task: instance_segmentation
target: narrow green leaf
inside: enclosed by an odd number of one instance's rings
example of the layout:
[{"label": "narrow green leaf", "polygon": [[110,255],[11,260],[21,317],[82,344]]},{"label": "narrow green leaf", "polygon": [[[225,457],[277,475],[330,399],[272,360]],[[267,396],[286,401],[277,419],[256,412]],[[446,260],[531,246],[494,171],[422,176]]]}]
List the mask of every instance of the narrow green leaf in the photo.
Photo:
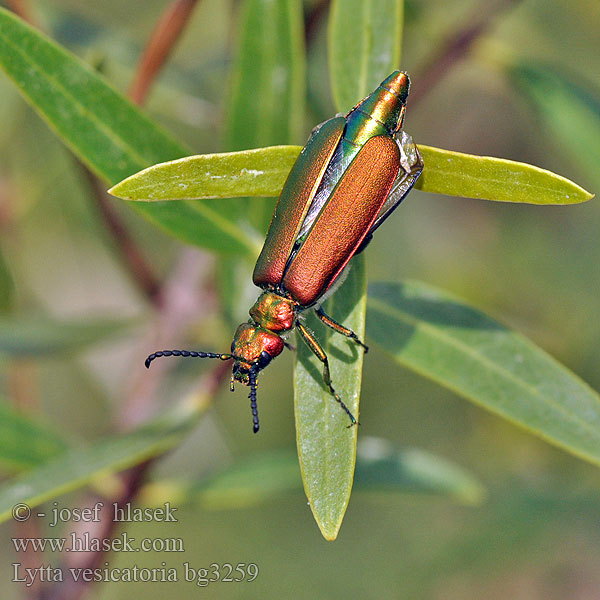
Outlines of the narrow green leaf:
[{"label": "narrow green leaf", "polygon": [[110,194],[123,199],[141,201],[223,198],[232,198],[239,194],[246,196],[278,196],[284,182],[301,149],[299,146],[273,146],[259,149],[235,152],[194,156],[155,165],[137,173],[124,180],[109,190]]},{"label": "narrow green leaf", "polygon": [[400,68],[404,4],[403,0],[333,0],[329,24],[329,57],[331,66],[332,86],[337,108],[346,113],[354,104],[375,89],[380,82],[393,71]]},{"label": "narrow green leaf", "polygon": [[[348,428],[349,418],[325,387],[322,377],[322,364],[308,348],[301,338],[297,335],[297,358],[294,372],[295,412],[297,444],[305,492],[318,525],[324,537],[329,541],[336,538],[350,498],[356,455],[357,427]],[[333,386],[354,416],[359,419],[359,401],[363,356],[363,349],[352,341],[327,328],[312,314],[305,320],[328,356]],[[366,279],[364,257],[360,255],[351,260],[348,275],[340,287],[324,305],[325,312],[354,331],[360,339],[364,339],[364,317],[366,305]]]},{"label": "narrow green leaf", "polygon": [[[356,457],[357,428],[346,429],[348,418],[324,386],[320,373],[322,366],[313,354],[299,341],[295,372],[295,404],[297,443],[304,488],[316,521],[325,539],[332,540],[336,538],[347,507],[352,487]],[[402,2],[356,2],[349,0],[335,0],[330,16],[329,33],[329,59],[332,87],[337,109],[346,110],[375,88],[397,65],[402,41]],[[328,355],[333,385],[354,416],[358,419],[363,350],[359,346],[324,328],[314,320],[308,321]],[[362,339],[364,334],[366,283],[364,256],[358,256],[353,259],[347,278],[325,306],[326,311],[345,326],[351,329]],[[356,65],[353,74],[348,73],[349,61]]]},{"label": "narrow green leaf", "polygon": [[382,439],[369,437],[360,441],[358,447],[358,456],[355,476],[356,488],[367,491],[396,492],[411,494],[418,494],[445,497],[463,504],[473,505],[480,504],[485,497],[486,491],[482,484],[471,474],[452,462],[420,449],[414,448],[397,449],[390,443]]},{"label": "narrow green leaf", "polygon": [[305,85],[305,63],[302,3],[298,0],[245,0],[242,4],[238,30],[238,40],[232,72],[232,85],[228,96],[225,144],[229,150],[242,150],[269,145],[283,144],[297,141],[301,138],[304,121]]},{"label": "narrow green leaf", "polygon": [[37,465],[46,461],[63,452],[68,448],[68,444],[64,438],[50,427],[17,410],[9,403],[0,398],[0,463],[12,470],[19,470]]},{"label": "narrow green leaf", "polygon": [[249,507],[292,492],[301,492],[302,488],[297,453],[291,450],[275,450],[267,453],[256,455],[235,464],[191,486],[183,493],[184,497],[199,504],[202,508],[216,510]]},{"label": "narrow green leaf", "polygon": [[[79,158],[101,177],[113,185],[128,176],[150,165],[186,155],[190,152],[160,129],[137,108],[113,89],[103,78],[74,56],[6,10],[0,8],[0,66],[12,79],[26,99],[38,112]],[[136,205],[137,210],[173,235],[200,246],[249,253],[254,251],[253,243],[241,230],[232,236],[233,223],[227,206],[201,205],[197,203],[181,203],[177,205]],[[210,234],[216,228],[218,235]]]},{"label": "narrow green leaf", "polygon": [[0,321],[0,353],[18,357],[53,355],[60,352],[72,351],[104,339],[131,326],[132,321],[85,320],[79,321],[59,321],[44,317],[1,316]]},{"label": "narrow green leaf", "polygon": [[594,196],[566,178],[535,166],[504,159],[466,154],[419,145],[419,149],[423,157],[424,170],[415,187],[422,191],[489,200],[537,204],[571,204],[585,202]]},{"label": "narrow green leaf", "polygon": [[536,115],[544,124],[549,135],[553,137],[557,144],[557,149],[585,168],[590,175],[598,180],[598,166],[600,162],[600,95],[587,89],[583,85],[571,79],[572,74],[567,74],[562,70],[539,64],[519,62],[508,65],[508,74],[519,90],[524,93],[533,105]]},{"label": "narrow green leaf", "polygon": [[0,252],[0,313],[6,312],[11,308],[14,294],[14,283],[2,252]]},{"label": "narrow green leaf", "polygon": [[[416,448],[397,449],[386,440],[371,437],[361,440],[358,446],[354,492],[370,493],[405,494],[441,497],[466,505],[479,504],[485,496],[485,490],[475,477],[457,465],[430,453]],[[246,508],[292,493],[302,491],[297,454],[288,450],[279,450],[253,456],[224,469],[195,484],[175,481],[164,481],[149,485],[143,490],[144,500],[150,505],[160,504],[166,498],[177,498],[179,502],[197,502],[203,509],[222,510]]]},{"label": "narrow green leaf", "polygon": [[[306,64],[302,4],[301,0],[244,0],[240,5],[234,58],[229,80],[228,92],[225,96],[225,120],[224,145],[226,150],[244,150],[264,146],[297,142],[301,141],[305,114],[305,76]],[[289,171],[296,157],[287,162],[265,156],[260,169],[246,170],[242,159],[238,163],[239,187],[234,179],[230,179],[231,187],[230,196],[270,196],[262,191],[260,181],[271,185],[271,171],[283,168]],[[236,279],[239,269],[239,260],[234,256],[220,258],[219,271],[220,287],[234,289],[234,293],[220,296],[224,312],[231,316],[237,312],[237,304],[244,289]],[[268,229],[275,203],[265,200],[252,202],[239,198],[235,209],[242,219],[262,234]],[[222,174],[211,165],[211,178]],[[243,190],[247,183],[253,188],[248,194]],[[264,239],[257,241],[257,256]]]},{"label": "narrow green leaf", "polygon": [[49,461],[12,480],[0,488],[0,522],[10,518],[12,507],[17,503],[25,503],[32,507],[60,495],[77,489],[89,483],[96,478],[125,469],[164,452],[179,443],[184,436],[194,427],[207,404],[204,398],[201,402],[184,406],[130,433],[105,439],[87,447],[68,450]]},{"label": "narrow green leaf", "polygon": [[[245,196],[278,196],[291,167],[301,150],[300,146],[277,146],[242,152],[194,156],[153,166],[132,176],[109,190],[113,195],[130,200],[161,200],[191,198],[229,198],[235,193],[241,193]],[[580,203],[591,199],[593,195],[566,178],[532,165],[498,158],[471,155],[419,145],[425,164],[424,172],[415,186],[422,191],[497,201],[556,205]]]},{"label": "narrow green leaf", "polygon": [[575,375],[525,338],[499,324],[484,314],[443,292],[417,282],[400,284],[378,283],[370,286],[368,313],[370,337],[402,364],[572,453],[600,465],[600,396]]},{"label": "narrow green leaf", "polygon": [[[301,0],[244,0],[240,8],[236,50],[230,78],[230,90],[226,97],[226,123],[224,141],[226,150],[245,150],[262,146],[292,143],[301,141],[305,110],[305,68],[304,34],[302,4]],[[254,203],[245,217],[258,231],[266,231],[273,211],[272,202]],[[242,196],[241,192],[234,191],[233,195]],[[240,207],[247,207],[246,203],[240,203]]]}]

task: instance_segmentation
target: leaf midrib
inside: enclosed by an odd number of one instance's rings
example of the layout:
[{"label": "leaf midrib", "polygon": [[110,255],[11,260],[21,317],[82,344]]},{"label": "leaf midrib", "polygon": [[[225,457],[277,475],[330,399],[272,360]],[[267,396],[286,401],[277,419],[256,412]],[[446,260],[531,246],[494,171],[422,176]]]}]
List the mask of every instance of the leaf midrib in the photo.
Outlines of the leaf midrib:
[{"label": "leaf midrib", "polygon": [[[433,338],[437,338],[458,349],[507,379],[512,381],[525,390],[532,396],[556,410],[582,429],[591,433],[591,439],[599,439],[600,430],[577,417],[572,413],[566,411],[563,405],[545,396],[535,387],[528,384],[485,356],[472,350],[469,346],[463,344],[451,336],[447,335],[427,322],[410,316],[396,307],[392,307],[381,300],[370,297],[369,301],[376,309],[385,314],[396,317],[405,323],[419,327],[429,333]],[[583,382],[578,381],[581,385]]]}]

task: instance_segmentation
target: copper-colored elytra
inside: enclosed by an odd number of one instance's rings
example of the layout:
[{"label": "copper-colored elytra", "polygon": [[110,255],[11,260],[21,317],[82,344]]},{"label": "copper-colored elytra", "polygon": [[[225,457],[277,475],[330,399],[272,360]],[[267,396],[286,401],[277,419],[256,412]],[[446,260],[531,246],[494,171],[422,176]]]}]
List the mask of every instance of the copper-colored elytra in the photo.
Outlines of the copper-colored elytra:
[{"label": "copper-colored elytra", "polygon": [[291,264],[283,279],[283,287],[300,305],[311,305],[323,294],[345,266],[367,233],[387,197],[400,169],[400,153],[396,143],[391,137],[377,136],[367,142],[352,163],[313,227],[308,237]]},{"label": "copper-colored elytra", "polygon": [[342,135],[345,125],[345,118],[339,117],[330,120],[323,124],[317,135],[311,138],[299,156],[287,179],[277,203],[263,248],[256,264],[253,275],[253,282],[260,287],[267,285],[278,285],[281,281],[287,261],[297,236],[323,174]]}]

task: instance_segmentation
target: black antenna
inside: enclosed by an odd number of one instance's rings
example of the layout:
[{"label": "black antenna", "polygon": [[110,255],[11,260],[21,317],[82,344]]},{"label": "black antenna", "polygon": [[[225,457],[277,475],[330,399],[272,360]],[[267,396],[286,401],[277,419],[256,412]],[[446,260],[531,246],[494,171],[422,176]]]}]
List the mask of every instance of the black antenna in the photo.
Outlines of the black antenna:
[{"label": "black antenna", "polygon": [[200,352],[184,350],[163,350],[151,354],[146,358],[145,363],[146,368],[150,367],[151,362],[157,358],[163,357],[176,356],[200,358],[217,358],[221,360],[228,360],[233,358],[233,354],[224,354]]},{"label": "black antenna", "polygon": [[257,380],[256,382],[257,375],[257,371],[252,367],[249,372],[250,393],[248,397],[251,401],[251,408],[253,419],[253,432],[256,433],[259,431],[259,420],[257,406]]}]

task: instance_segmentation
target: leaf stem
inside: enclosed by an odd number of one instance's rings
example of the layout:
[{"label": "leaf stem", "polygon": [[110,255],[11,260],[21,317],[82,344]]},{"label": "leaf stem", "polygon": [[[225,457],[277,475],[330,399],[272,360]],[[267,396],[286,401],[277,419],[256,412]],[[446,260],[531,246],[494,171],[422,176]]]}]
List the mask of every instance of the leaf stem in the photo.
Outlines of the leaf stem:
[{"label": "leaf stem", "polygon": [[135,77],[129,89],[128,96],[137,104],[142,104],[146,99],[151,86],[159,72],[171,53],[189,20],[198,0],[175,0],[166,9],[161,16],[146,46],[139,63]]},{"label": "leaf stem", "polygon": [[7,0],[6,3],[11,10],[22,19],[27,22],[34,26],[38,26],[32,14],[31,8],[29,4],[28,0]]},{"label": "leaf stem", "polygon": [[134,280],[146,297],[152,304],[157,305],[160,288],[160,283],[115,209],[112,200],[106,191],[106,187],[103,183],[89,168],[76,158],[75,162],[79,166],[83,176],[86,181],[97,208],[113,240],[118,251]]},{"label": "leaf stem", "polygon": [[475,43],[493,27],[502,13],[516,6],[522,0],[497,0],[488,8],[484,8],[479,2],[476,6],[465,27],[460,28],[448,37],[446,42],[442,43],[435,54],[431,57],[419,76],[415,77],[414,84],[411,88],[410,99],[410,104],[412,108],[439,83],[449,71],[465,58]]},{"label": "leaf stem", "polygon": [[318,0],[314,4],[311,9],[307,11],[305,18],[305,38],[307,47],[314,37],[321,21],[330,4],[330,0]]},{"label": "leaf stem", "polygon": [[[138,105],[143,104],[160,70],[164,65],[189,20],[198,0],[175,0],[163,12],[148,41],[139,63],[133,82],[127,94]],[[101,182],[86,166],[82,165],[84,175],[103,219],[130,272],[149,300],[157,306],[160,289],[160,283],[121,220]]]}]

